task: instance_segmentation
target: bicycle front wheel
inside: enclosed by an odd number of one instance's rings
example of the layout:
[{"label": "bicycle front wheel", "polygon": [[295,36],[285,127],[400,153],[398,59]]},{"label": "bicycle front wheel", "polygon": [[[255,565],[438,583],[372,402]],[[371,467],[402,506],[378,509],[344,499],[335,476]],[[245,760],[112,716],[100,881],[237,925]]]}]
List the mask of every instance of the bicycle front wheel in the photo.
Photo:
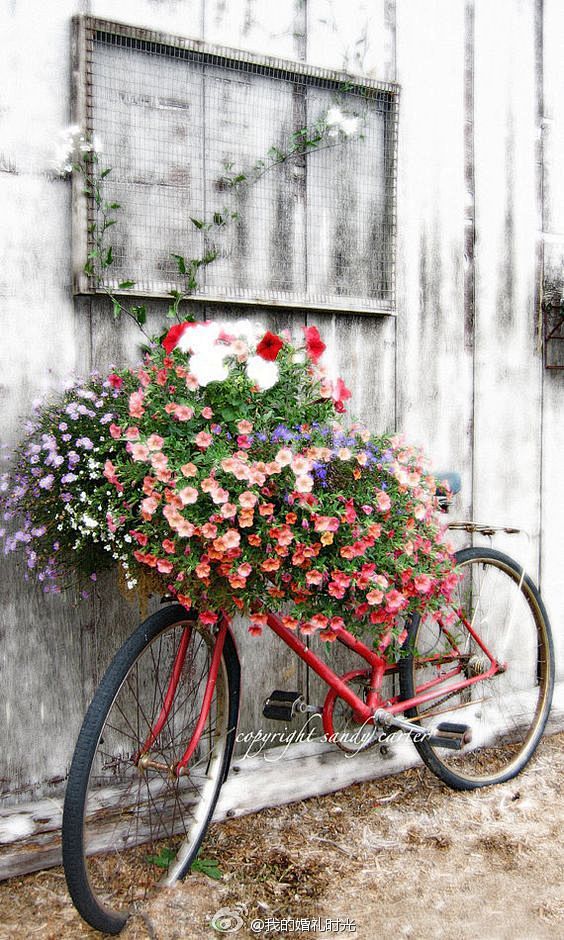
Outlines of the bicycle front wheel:
[{"label": "bicycle front wheel", "polygon": [[227,634],[209,711],[195,750],[181,777],[174,772],[192,739],[200,716],[216,638],[180,605],[170,605],[149,617],[120,649],[101,682],[85,718],[70,769],[63,816],[63,861],[70,894],[81,916],[95,929],[112,934],[119,933],[129,916],[157,884],[170,885],[188,872],[209,824],[232,753],[238,713],[239,664],[231,636]]},{"label": "bicycle front wheel", "polygon": [[[498,550],[471,548],[457,552],[457,568],[460,578],[452,601],[436,619],[429,615],[414,615],[409,626],[407,646],[414,654],[400,661],[400,686],[403,700],[435,689],[436,698],[406,711],[406,716],[435,732],[442,722],[467,726],[472,739],[459,750],[438,747],[426,740],[414,741],[423,761],[446,784],[456,789],[468,790],[509,780],[521,771],[535,751],[548,718],[554,681],[554,656],[549,621],[539,592],[518,564]],[[490,665],[489,652],[501,667],[493,676],[487,677]],[[456,683],[474,677],[476,682],[457,692]]]}]

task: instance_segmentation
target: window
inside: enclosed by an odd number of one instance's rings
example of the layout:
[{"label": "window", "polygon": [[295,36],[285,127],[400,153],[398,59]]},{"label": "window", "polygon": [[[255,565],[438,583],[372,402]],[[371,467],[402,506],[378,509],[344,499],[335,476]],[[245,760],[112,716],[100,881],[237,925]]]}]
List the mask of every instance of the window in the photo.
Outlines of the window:
[{"label": "window", "polygon": [[[84,16],[75,19],[75,119],[101,141],[104,165],[113,168],[104,183],[104,199],[122,206],[112,237],[114,259],[107,284],[114,288],[125,279],[136,281],[135,294],[160,297],[179,287],[179,271],[172,254],[201,259],[211,247],[219,252],[213,263],[201,266],[194,296],[209,301],[268,304],[375,313],[394,313],[394,263],[398,89],[396,85],[347,79],[343,74],[208,45]],[[95,205],[75,191],[75,289],[80,293],[100,289],[81,272],[92,238],[88,233]],[[354,134],[333,131],[321,145],[285,158],[298,131],[312,127],[330,112],[356,118]],[[245,184],[233,182],[243,174]]]}]

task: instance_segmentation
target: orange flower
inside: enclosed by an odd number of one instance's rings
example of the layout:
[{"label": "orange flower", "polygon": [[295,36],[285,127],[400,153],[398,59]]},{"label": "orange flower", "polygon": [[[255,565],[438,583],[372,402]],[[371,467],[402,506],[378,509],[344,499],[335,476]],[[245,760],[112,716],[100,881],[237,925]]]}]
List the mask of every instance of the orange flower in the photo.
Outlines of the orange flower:
[{"label": "orange flower", "polygon": [[197,475],[197,468],[195,464],[191,462],[184,464],[180,469],[182,474],[187,477],[192,477]]}]

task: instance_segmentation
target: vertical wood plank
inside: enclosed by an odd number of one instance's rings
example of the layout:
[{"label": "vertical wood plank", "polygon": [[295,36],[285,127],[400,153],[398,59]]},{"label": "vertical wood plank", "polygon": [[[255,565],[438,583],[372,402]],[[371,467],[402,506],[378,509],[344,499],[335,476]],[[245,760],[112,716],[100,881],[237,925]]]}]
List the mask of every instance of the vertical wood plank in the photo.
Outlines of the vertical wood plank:
[{"label": "vertical wood plank", "polygon": [[346,3],[335,0],[307,0],[307,59],[313,64],[333,68],[337,67],[349,72],[383,80],[395,80],[395,0],[350,0]]},{"label": "vertical wood plank", "polygon": [[464,0],[426,0],[420,3],[407,2],[398,5],[398,79],[402,89],[399,144],[398,241],[398,295],[397,392],[398,426],[408,439],[422,446],[437,470],[453,469],[461,473],[463,481],[462,493],[453,507],[456,515],[469,515],[471,504],[472,390],[472,360],[471,339],[465,333],[465,291],[463,263],[465,240],[466,195],[465,120],[466,81],[468,77],[465,10]]},{"label": "vertical wood plank", "polygon": [[[70,373],[88,371],[90,351],[88,318],[74,308],[71,293],[70,220],[70,182],[54,176],[54,160],[60,132],[69,122],[69,67],[70,20],[77,4],[64,0],[56,8],[26,4],[4,4],[0,16],[0,28],[7,52],[0,60],[0,193],[2,208],[2,262],[0,266],[0,301],[2,305],[2,341],[0,345],[0,403],[2,415],[1,439],[11,445],[20,439],[24,420],[35,397],[58,391]],[[76,606],[76,596],[44,597],[40,587],[25,580],[25,565],[14,557],[2,559],[0,578],[0,799],[14,801],[40,793],[51,794],[60,791],[84,707],[81,677],[82,629],[89,624],[90,605]]]},{"label": "vertical wood plank", "polygon": [[[543,224],[545,261],[544,278],[545,289],[553,288],[564,294],[564,179],[562,171],[564,164],[564,99],[562,95],[562,64],[564,60],[564,7],[556,0],[544,0],[543,46],[544,54],[543,95],[544,100],[543,183]],[[562,497],[562,461],[564,453],[564,371],[545,370],[543,378],[542,491],[541,541],[541,587],[551,620],[555,639],[557,668],[561,676],[564,669],[564,619],[561,600],[564,595],[564,501]]]},{"label": "vertical wood plank", "polygon": [[[307,312],[307,325],[317,325],[327,346],[324,361],[333,377],[342,376],[353,395],[348,404],[349,416],[362,422],[375,433],[392,432],[396,424],[395,401],[396,367],[395,354],[396,322],[394,317],[346,316],[316,312]],[[308,60],[316,64],[349,70],[382,80],[395,81],[396,39],[395,3],[381,2],[367,4],[360,1],[345,5],[319,0],[311,0],[308,4]],[[340,645],[335,644],[325,649],[325,655],[331,667],[339,674],[361,666],[359,658]],[[322,705],[328,688],[310,669],[308,680],[309,699],[312,704]],[[308,239],[321,238],[324,227],[323,213],[308,207]],[[346,147],[335,151],[334,171],[336,189],[340,178],[347,175]],[[323,656],[326,645],[314,639],[311,645]],[[338,251],[339,244],[337,232],[333,232],[333,244]],[[327,194],[327,205],[331,204],[335,196]],[[315,277],[315,271],[310,271],[307,276]]]},{"label": "vertical wood plank", "polygon": [[494,5],[481,2],[476,3],[475,40],[475,106],[477,118],[475,130],[476,226],[476,297],[474,501],[476,518],[495,524],[512,524],[528,534],[518,539],[508,537],[496,539],[496,545],[521,559],[535,579],[538,575],[538,549],[540,514],[541,363],[535,342],[536,233],[538,221],[536,166],[537,110],[535,72],[535,3],[502,0]]},{"label": "vertical wood plank", "polygon": [[256,4],[251,0],[205,0],[204,8],[204,39],[209,42],[251,51],[263,51],[270,55],[297,59],[303,57],[305,30],[305,4],[299,0],[280,0],[276,3]]}]

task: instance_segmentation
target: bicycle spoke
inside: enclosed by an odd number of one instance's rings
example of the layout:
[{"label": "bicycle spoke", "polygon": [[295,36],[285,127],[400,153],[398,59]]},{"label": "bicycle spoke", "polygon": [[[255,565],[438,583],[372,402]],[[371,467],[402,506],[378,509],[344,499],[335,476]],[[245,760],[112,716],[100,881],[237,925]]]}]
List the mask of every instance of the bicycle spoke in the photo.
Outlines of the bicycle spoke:
[{"label": "bicycle spoke", "polygon": [[[192,625],[185,657],[174,696],[170,696],[172,672],[176,661],[178,645],[186,627],[186,623],[178,623],[155,638],[132,665],[113,700],[93,757],[84,814],[84,836],[89,880],[95,893],[107,904],[119,908],[161,880],[174,865],[178,849],[182,846],[182,859],[189,859],[189,845],[199,836],[203,822],[201,806],[206,804],[221,783],[219,775],[228,736],[224,704],[226,700],[225,672],[220,671],[208,716],[196,749],[185,773],[175,777],[174,769],[192,739],[198,720],[207,684],[214,641],[210,634]],[[158,719],[163,726],[152,741]],[[162,713],[167,694],[169,698],[167,714]]]},{"label": "bicycle spoke", "polygon": [[[548,629],[533,587],[527,582],[521,568],[498,552],[475,549],[460,553],[465,558],[460,567],[461,579],[449,613],[443,617],[456,642],[460,672],[436,684],[437,698],[415,709],[416,718],[431,730],[445,719],[468,726],[473,739],[458,751],[422,743],[419,749],[432,768],[454,786],[481,785],[514,775],[534,750],[546,718],[551,691],[552,664]],[[411,678],[403,666],[405,697],[452,670],[453,660],[443,666],[425,660],[432,655],[441,658],[451,654],[452,648],[447,631],[425,616],[414,620],[413,646],[419,651],[410,664]],[[474,683],[459,690],[455,686],[467,678]],[[493,664],[484,649],[494,658]]]}]

